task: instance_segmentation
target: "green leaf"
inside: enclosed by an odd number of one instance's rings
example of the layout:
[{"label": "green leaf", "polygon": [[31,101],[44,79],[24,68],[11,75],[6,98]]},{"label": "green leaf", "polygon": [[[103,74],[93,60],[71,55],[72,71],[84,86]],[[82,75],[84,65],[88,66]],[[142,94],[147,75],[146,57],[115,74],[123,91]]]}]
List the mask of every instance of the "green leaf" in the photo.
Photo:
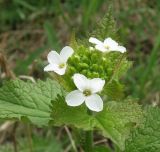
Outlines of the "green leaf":
[{"label": "green leaf", "polygon": [[114,143],[118,145],[121,150],[124,150],[124,144],[126,139],[127,139],[131,129],[139,124],[141,120],[142,114],[141,108],[136,102],[130,101],[117,102],[113,101],[107,102],[105,103],[103,111],[98,113],[94,112],[92,116],[87,113],[87,109],[85,104],[77,107],[71,107],[67,105],[64,99],[64,95],[65,93],[62,89],[58,83],[52,80],[48,79],[46,82],[40,81],[34,84],[30,82],[24,82],[20,80],[16,80],[8,82],[0,89],[0,118],[9,118],[7,119],[15,118],[20,119],[25,118],[29,119],[32,123],[40,126],[44,125],[48,125],[49,120],[52,125],[60,126],[63,125],[69,125],[86,130],[92,130],[96,128],[98,130],[106,137],[110,138]]},{"label": "green leaf", "polygon": [[117,33],[115,21],[112,15],[113,9],[110,7],[107,13],[100,22],[99,21],[94,29],[97,29],[95,30],[89,35],[95,37],[101,40],[103,40],[107,37],[112,37],[113,39],[117,39],[116,31]]},{"label": "green leaf", "polygon": [[[32,139],[32,146],[33,152],[63,152],[61,143],[57,142],[55,137],[44,137],[46,138],[39,136],[33,136]],[[18,141],[17,147],[18,151],[21,152],[29,152],[31,151],[29,145],[28,140],[25,136],[25,138],[19,137],[21,138],[17,138],[17,143]],[[0,146],[0,152],[12,152],[14,151],[12,142],[8,142],[3,144]]]},{"label": "green leaf", "polygon": [[50,106],[51,104],[51,100],[54,100],[57,96],[58,94],[62,96],[62,90],[60,86],[57,82],[54,81],[49,79],[45,82],[39,80],[38,82],[34,84],[30,82],[24,82],[18,79],[13,81],[8,82],[1,88],[0,89],[0,118],[9,118],[7,119],[15,118],[19,119],[24,118],[26,118],[30,120],[33,124],[40,125],[47,125],[50,119],[50,115],[51,111]]},{"label": "green leaf", "polygon": [[58,100],[52,102],[53,107],[52,108],[53,112],[52,117],[55,118],[53,122],[50,123],[55,123],[53,124],[58,126],[65,125],[72,125],[78,128],[83,128],[85,130],[89,130],[93,128],[93,120],[94,118],[88,115],[87,112],[87,108],[83,105],[84,106],[72,107],[68,106],[65,101],[64,98],[60,97],[59,96]]},{"label": "green leaf", "polygon": [[140,106],[135,102],[130,101],[122,102],[117,102],[111,101],[113,102],[107,102],[102,112],[97,113],[93,113],[93,115],[91,116],[87,114],[87,109],[85,105],[84,105],[77,107],[68,107],[63,98],[60,98],[56,101],[52,101],[53,107],[53,115],[52,113],[53,118],[55,118],[53,123],[59,126],[64,124],[73,126],[84,129],[85,130],[90,130],[96,128],[106,137],[110,138],[113,142],[117,144],[121,150],[124,150],[125,145],[125,141],[128,137],[131,129],[139,124],[142,118],[142,111]]},{"label": "green leaf", "polygon": [[119,100],[123,98],[124,97],[124,93],[123,89],[124,91],[124,86],[117,81],[114,80],[108,83],[107,84],[104,90],[104,93],[106,91],[107,96],[112,100]]},{"label": "green leaf", "polygon": [[140,106],[135,102],[130,101],[120,102],[113,102],[113,101],[107,103],[103,111],[97,114],[95,117],[97,124],[96,122],[96,126],[101,132],[102,130],[103,135],[111,139],[114,143],[118,145],[121,150],[124,150],[125,145],[125,141],[128,137],[131,129],[140,123],[140,122],[142,118],[142,111]]},{"label": "green leaf", "polygon": [[160,150],[160,110],[159,108],[155,108],[151,107],[149,108],[147,108],[145,116],[144,124],[139,128],[135,129],[132,134],[128,141],[126,143],[126,152],[159,152]]}]

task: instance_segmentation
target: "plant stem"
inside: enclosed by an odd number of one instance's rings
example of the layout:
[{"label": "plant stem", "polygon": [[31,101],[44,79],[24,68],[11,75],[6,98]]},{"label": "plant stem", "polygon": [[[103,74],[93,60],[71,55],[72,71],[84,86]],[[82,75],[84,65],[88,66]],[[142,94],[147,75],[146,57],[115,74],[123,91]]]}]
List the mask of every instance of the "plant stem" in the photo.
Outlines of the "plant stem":
[{"label": "plant stem", "polygon": [[[85,152],[92,152],[93,144],[93,132],[91,129],[90,131],[86,131],[85,136]],[[92,113],[89,109],[88,111],[88,114],[91,115],[92,115]]]},{"label": "plant stem", "polygon": [[85,152],[92,152],[93,142],[93,131],[86,131],[85,138]]}]

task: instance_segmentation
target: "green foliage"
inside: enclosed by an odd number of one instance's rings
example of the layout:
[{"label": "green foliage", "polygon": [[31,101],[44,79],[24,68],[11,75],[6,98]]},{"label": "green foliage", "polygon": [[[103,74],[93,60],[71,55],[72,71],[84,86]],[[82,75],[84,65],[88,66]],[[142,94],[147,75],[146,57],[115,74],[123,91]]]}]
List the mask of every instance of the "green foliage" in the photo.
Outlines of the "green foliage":
[{"label": "green foliage", "polygon": [[89,130],[93,128],[93,123],[92,125],[93,119],[93,118],[88,115],[87,112],[87,108],[85,106],[71,107],[66,104],[64,98],[63,98],[59,96],[56,101],[53,101],[52,104],[52,117],[56,119],[54,119],[50,123],[55,125],[57,126],[66,125],[70,125],[79,128],[83,128],[85,130]]},{"label": "green foliage", "polygon": [[[63,151],[60,143],[58,143],[55,139],[55,137],[46,138],[35,136],[32,139],[32,150],[35,152],[61,152]],[[23,152],[27,152],[31,151],[29,145],[25,143],[29,142],[28,141],[28,139],[26,138],[18,138],[18,151]],[[14,152],[12,143],[7,143],[5,144],[0,146],[0,152]]]},{"label": "green foliage", "polygon": [[113,142],[117,144],[121,150],[124,150],[125,146],[124,144],[126,139],[128,138],[131,129],[132,129],[141,123],[143,115],[141,108],[136,102],[132,101],[118,102],[119,103],[115,102],[112,101],[107,103],[103,111],[99,113],[95,116],[96,120],[99,130],[101,130],[103,135],[110,138]]},{"label": "green foliage", "polygon": [[149,107],[146,111],[145,116],[144,124],[140,127],[134,130],[129,139],[126,143],[126,152],[159,152],[160,150],[160,115],[160,109],[158,108]]},{"label": "green foliage", "polygon": [[[59,49],[60,45],[59,47],[59,43],[56,32],[54,29],[54,27],[49,23],[51,22],[45,22],[44,27],[46,35],[48,40],[49,46],[50,48]],[[57,49],[56,51],[58,51]]]},{"label": "green foliage", "polygon": [[15,72],[19,74],[24,74],[28,73],[29,66],[33,63],[33,61],[37,59],[41,55],[45,48],[43,47],[44,48],[39,48],[34,51],[35,52],[30,53],[26,60],[25,61],[21,59],[17,61],[17,65],[15,69]]},{"label": "green foliage", "polygon": [[106,96],[107,94],[108,100],[114,100],[118,101],[122,99],[124,96],[124,86],[117,81],[114,80],[106,84],[106,88],[105,86],[103,93],[104,92]]},{"label": "green foliage", "polygon": [[[65,93],[57,82],[56,82],[49,79],[45,82],[39,81],[35,84],[28,82],[24,82],[20,80],[16,80],[6,83],[0,90],[0,118],[9,119],[16,118],[18,119],[25,118],[29,119],[32,123],[40,126],[43,125],[48,125],[49,120],[51,125],[61,126],[62,125],[69,125],[86,130],[92,130],[95,128],[101,132],[104,136],[109,138],[115,143],[123,150],[124,148],[124,143],[126,139],[127,139],[131,129],[139,124],[142,118],[142,114],[141,107],[136,103],[131,101],[119,102],[115,102],[113,101],[105,103],[104,109],[102,112],[96,113],[92,115],[88,115],[87,109],[84,105],[77,107],[69,107],[65,102],[63,97]],[[52,104],[50,103],[52,99]]]},{"label": "green foliage", "polygon": [[95,146],[93,150],[93,152],[111,152],[111,149],[107,148],[109,147],[101,146]]},{"label": "green foliage", "polygon": [[41,126],[41,125],[45,125],[47,126],[50,119],[50,115],[51,109],[50,110],[51,100],[55,100],[58,94],[62,96],[62,90],[57,82],[54,81],[49,79],[45,82],[39,80],[38,82],[34,84],[30,82],[24,82],[20,80],[17,79],[6,83],[1,89],[0,87],[0,118],[9,118],[7,119],[15,118],[19,119],[23,118],[28,119],[34,124]]},{"label": "green foliage", "polygon": [[[134,65],[134,69],[135,70],[131,69],[126,76],[127,82],[131,85],[127,88],[129,88],[129,92],[131,92],[131,95],[137,98],[137,97],[140,98],[140,102],[146,104],[147,102],[149,103],[154,100],[155,97],[157,93],[160,89],[160,83],[159,79],[160,75],[160,70],[158,62],[158,56],[160,44],[160,35],[158,32],[155,43],[152,50],[151,51],[151,55],[147,57],[145,58],[147,59],[140,59],[138,63],[138,60],[135,67]],[[145,68],[145,72],[144,70]]]},{"label": "green foliage", "polygon": [[115,143],[123,150],[125,141],[128,137],[131,129],[137,125],[139,125],[142,119],[143,114],[142,113],[141,107],[136,103],[130,101],[122,102],[117,102],[111,101],[113,102],[107,102],[105,106],[103,111],[98,113],[94,113],[92,116],[88,115],[86,107],[81,106],[77,107],[68,107],[63,98],[59,98],[57,101],[53,101],[52,106],[53,104],[53,111],[52,116],[54,119],[52,123],[58,126],[61,125],[69,125],[84,129],[85,130],[91,130],[95,128],[101,132],[104,136],[109,138]]},{"label": "green foliage", "polygon": [[87,30],[85,29],[87,29],[89,25],[89,21],[91,21],[91,18],[98,9],[103,3],[104,0],[98,0],[100,1],[94,0],[90,1],[82,0],[82,6],[84,11],[83,12],[82,22],[83,30],[84,30],[83,32]]},{"label": "green foliage", "polygon": [[117,37],[117,33],[115,21],[112,14],[113,14],[112,11],[113,11],[112,8],[109,8],[108,12],[98,24],[97,24],[95,28],[97,30],[95,30],[88,35],[94,37],[95,37],[101,40],[103,40],[108,37],[110,37],[114,39],[115,39],[119,38]]}]

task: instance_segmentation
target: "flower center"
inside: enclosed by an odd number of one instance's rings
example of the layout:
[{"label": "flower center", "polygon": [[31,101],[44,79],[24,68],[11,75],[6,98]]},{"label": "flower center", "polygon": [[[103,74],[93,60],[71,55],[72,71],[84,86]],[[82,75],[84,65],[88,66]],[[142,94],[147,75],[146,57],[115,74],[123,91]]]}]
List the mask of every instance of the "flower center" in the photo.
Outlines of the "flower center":
[{"label": "flower center", "polygon": [[59,68],[64,68],[65,64],[64,63],[60,63],[62,64],[59,64]]},{"label": "flower center", "polygon": [[110,49],[110,46],[108,45],[103,46],[108,50]]},{"label": "flower center", "polygon": [[83,94],[86,96],[90,96],[91,95],[91,91],[88,89],[87,89],[83,91]]}]

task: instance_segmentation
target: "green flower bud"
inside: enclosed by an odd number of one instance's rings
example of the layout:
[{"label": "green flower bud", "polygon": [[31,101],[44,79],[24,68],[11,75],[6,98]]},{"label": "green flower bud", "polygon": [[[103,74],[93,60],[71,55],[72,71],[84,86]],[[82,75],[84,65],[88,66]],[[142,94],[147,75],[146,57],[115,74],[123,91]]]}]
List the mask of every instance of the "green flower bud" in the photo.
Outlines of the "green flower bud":
[{"label": "green flower bud", "polygon": [[99,66],[97,64],[93,64],[92,66],[91,64],[91,69],[94,71],[98,71],[99,70]]},{"label": "green flower bud", "polygon": [[84,75],[87,75],[87,70],[83,70],[80,72]]},{"label": "green flower bud", "polygon": [[92,78],[92,73],[91,72],[87,72],[87,76],[88,78]]},{"label": "green flower bud", "polygon": [[70,74],[75,73],[76,73],[76,69],[72,66],[70,66],[69,68],[68,66],[68,71]]},{"label": "green flower bud", "polygon": [[99,58],[98,54],[94,53],[91,55],[91,61],[93,62],[97,62],[95,61],[99,60]]},{"label": "green flower bud", "polygon": [[81,69],[88,69],[89,67],[89,65],[85,63],[79,63],[78,67]]},{"label": "green flower bud", "polygon": [[72,59],[73,64],[72,62],[72,64],[77,65],[77,64],[80,60],[79,56],[74,56]]},{"label": "green flower bud", "polygon": [[80,58],[77,54],[76,56],[75,54],[74,59],[73,61],[77,63],[80,61]]},{"label": "green flower bud", "polygon": [[82,62],[89,64],[90,60],[85,56],[82,57]]},{"label": "green flower bud", "polygon": [[93,72],[93,75],[92,73],[93,78],[99,78],[99,74],[97,72]]},{"label": "green flower bud", "polygon": [[103,66],[99,66],[99,69],[98,70],[100,73],[104,71]]}]

